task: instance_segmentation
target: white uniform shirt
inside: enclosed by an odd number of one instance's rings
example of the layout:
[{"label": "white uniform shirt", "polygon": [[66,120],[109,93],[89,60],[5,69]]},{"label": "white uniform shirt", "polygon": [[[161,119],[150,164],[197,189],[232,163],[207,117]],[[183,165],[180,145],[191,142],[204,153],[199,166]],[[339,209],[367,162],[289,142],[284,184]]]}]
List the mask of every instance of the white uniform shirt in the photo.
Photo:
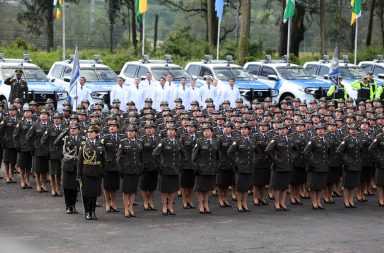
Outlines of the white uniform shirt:
[{"label": "white uniform shirt", "polygon": [[157,86],[159,86],[159,83],[155,80],[147,81],[149,80],[145,79],[140,84],[144,89],[145,87],[144,95],[144,99],[146,98],[150,98],[154,99],[154,91]]},{"label": "white uniform shirt", "polygon": [[[91,90],[84,84],[82,87],[78,82],[76,86],[76,87],[72,89],[72,90],[69,95],[72,99],[72,110],[75,111],[77,106],[80,105],[83,100],[87,100],[91,102]],[[77,99],[73,98],[77,95]]]},{"label": "white uniform shirt", "polygon": [[190,95],[189,88],[185,86],[180,85],[174,89],[174,96],[173,94],[174,99],[180,98],[182,99],[182,103],[185,107],[186,110],[189,110],[190,106]]},{"label": "white uniform shirt", "polygon": [[114,99],[119,99],[121,103],[120,104],[120,109],[121,111],[125,111],[126,109],[126,101],[125,101],[128,90],[128,88],[124,83],[121,87],[119,84],[117,84],[112,87],[110,95],[110,104],[112,105]]},{"label": "white uniform shirt", "polygon": [[163,87],[160,85],[158,85],[154,90],[154,101],[153,106],[157,111],[161,111],[160,104],[163,101],[169,101],[169,90],[164,84],[164,87]]},{"label": "white uniform shirt", "polygon": [[128,89],[127,94],[125,100],[126,102],[131,101],[133,101],[134,102],[137,109],[139,110],[143,109],[145,97],[144,99],[146,89],[143,87],[140,86],[142,85],[137,86],[134,84],[133,84],[128,87]]},{"label": "white uniform shirt", "polygon": [[202,104],[205,109],[205,100],[208,98],[212,98],[215,105],[216,107],[216,99],[217,101],[216,94],[217,94],[216,87],[215,88],[212,84],[209,86],[206,84],[200,88],[200,98],[201,106]]},{"label": "white uniform shirt", "polygon": [[[189,100],[190,98],[190,102],[194,101],[198,101],[200,105],[201,99],[200,94],[200,90],[199,88],[195,86],[196,87],[189,87],[189,91],[190,95]],[[184,102],[183,103],[184,105]]]},{"label": "white uniform shirt", "polygon": [[169,94],[168,102],[169,106],[170,109],[174,109],[175,107],[174,99],[175,99],[174,95],[174,91],[176,87],[175,83],[169,83],[168,80],[165,84],[166,88],[167,87]]},{"label": "white uniform shirt", "polygon": [[228,100],[230,101],[230,105],[233,109],[236,105],[236,100],[239,98],[241,98],[239,89],[236,87],[234,86],[232,89],[229,85],[223,92],[221,96],[221,104],[224,100]]}]

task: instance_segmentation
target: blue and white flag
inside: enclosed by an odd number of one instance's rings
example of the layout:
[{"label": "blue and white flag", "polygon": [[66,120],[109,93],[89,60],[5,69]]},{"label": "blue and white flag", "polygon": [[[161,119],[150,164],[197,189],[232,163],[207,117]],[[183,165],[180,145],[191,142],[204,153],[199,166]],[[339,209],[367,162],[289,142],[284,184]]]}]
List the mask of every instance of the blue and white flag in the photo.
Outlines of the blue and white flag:
[{"label": "blue and white flag", "polygon": [[218,20],[219,18],[219,23],[221,23],[223,15],[224,7],[224,0],[216,0],[215,3],[215,10],[217,14]]},{"label": "blue and white flag", "polygon": [[337,45],[334,51],[332,60],[331,65],[330,71],[328,75],[329,80],[336,86],[336,90],[339,86],[339,80],[340,72],[338,54],[338,47]]},{"label": "blue and white flag", "polygon": [[72,71],[70,83],[69,94],[75,88],[76,88],[78,80],[79,80],[80,76],[80,67],[78,53],[78,49],[76,46],[74,57]]}]

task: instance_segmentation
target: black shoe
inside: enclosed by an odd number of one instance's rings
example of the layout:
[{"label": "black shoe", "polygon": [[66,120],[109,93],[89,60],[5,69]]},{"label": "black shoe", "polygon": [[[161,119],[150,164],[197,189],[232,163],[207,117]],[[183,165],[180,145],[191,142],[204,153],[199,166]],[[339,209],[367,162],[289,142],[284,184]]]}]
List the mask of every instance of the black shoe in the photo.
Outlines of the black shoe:
[{"label": "black shoe", "polygon": [[250,212],[250,210],[249,209],[244,207],[243,205],[242,207],[245,212]]},{"label": "black shoe", "polygon": [[93,220],[97,220],[98,219],[95,214],[95,211],[93,211],[92,214],[92,218]]},{"label": "black shoe", "polygon": [[227,207],[224,203],[222,204],[219,203],[219,207],[222,208],[226,208]]},{"label": "black shoe", "polygon": [[119,210],[114,208],[111,206],[110,207],[110,211],[113,212],[121,212]]},{"label": "black shoe", "polygon": [[290,210],[286,207],[282,207],[280,208],[284,211],[288,211]]},{"label": "black shoe", "polygon": [[167,208],[167,213],[170,215],[176,215],[176,214],[173,210],[172,212],[168,209]]},{"label": "black shoe", "polygon": [[348,204],[344,203],[344,207],[346,208],[350,208],[352,207]]},{"label": "black shoe", "polygon": [[226,203],[224,203],[226,207],[232,207],[230,204]]},{"label": "black shoe", "polygon": [[204,209],[206,214],[211,214],[211,211],[209,210]]},{"label": "black shoe", "polygon": [[136,217],[135,213],[132,213],[130,212],[131,217]]},{"label": "black shoe", "polygon": [[73,204],[72,208],[73,214],[78,214],[78,212]]},{"label": "black shoe", "polygon": [[147,207],[143,207],[145,211],[151,211],[151,208],[149,207],[145,208]]},{"label": "black shoe", "polygon": [[381,204],[378,200],[378,203],[380,207],[384,207],[384,204]]},{"label": "black shoe", "polygon": [[358,207],[352,204],[350,204],[350,207],[352,208],[356,208]]},{"label": "black shoe", "polygon": [[200,214],[206,214],[205,210],[203,211],[199,211]]},{"label": "black shoe", "polygon": [[312,209],[317,210],[319,210],[319,207],[315,207],[312,203]]},{"label": "black shoe", "polygon": [[97,202],[96,205],[96,207],[102,207],[102,205],[101,204]]},{"label": "black shoe", "polygon": [[88,220],[92,220],[93,219],[91,214],[90,213],[86,213],[85,215],[85,219]]},{"label": "black shoe", "polygon": [[260,202],[254,202],[256,201],[253,202],[254,206],[260,206]]},{"label": "black shoe", "polygon": [[68,206],[67,208],[66,206],[66,212],[67,214],[71,214],[74,212],[70,209],[72,208]]},{"label": "black shoe", "polygon": [[247,212],[242,208],[238,208],[238,212]]},{"label": "black shoe", "polygon": [[275,211],[281,211],[283,210],[279,207],[275,207]]},{"label": "black shoe", "polygon": [[303,205],[303,203],[299,201],[296,200],[296,205]]},{"label": "black shoe", "polygon": [[184,206],[183,204],[183,209],[189,209],[189,206],[187,205]]},{"label": "black shoe", "polygon": [[364,198],[360,199],[357,199],[359,203],[360,202],[368,202],[368,200]]},{"label": "black shoe", "polygon": [[186,205],[191,209],[196,209],[194,206],[189,203]]},{"label": "black shoe", "polygon": [[293,205],[297,205],[296,201],[294,201],[290,200],[291,204]]},{"label": "black shoe", "polygon": [[127,218],[131,218],[131,214],[129,213],[127,214],[125,214],[124,217]]},{"label": "black shoe", "polygon": [[319,205],[318,208],[318,209],[322,210],[325,209],[323,206]]},{"label": "black shoe", "polygon": [[264,206],[268,206],[269,204],[265,201],[261,199],[259,199],[259,203]]}]

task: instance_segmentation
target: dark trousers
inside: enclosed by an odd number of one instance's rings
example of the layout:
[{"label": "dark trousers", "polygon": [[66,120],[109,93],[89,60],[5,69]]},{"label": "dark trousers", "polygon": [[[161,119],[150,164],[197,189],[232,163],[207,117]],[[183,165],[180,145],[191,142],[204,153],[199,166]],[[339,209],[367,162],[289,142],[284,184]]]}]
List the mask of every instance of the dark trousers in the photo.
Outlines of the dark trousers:
[{"label": "dark trousers", "polygon": [[85,214],[91,213],[89,214],[95,214],[96,204],[97,197],[83,197],[83,205],[84,203]]},{"label": "dark trousers", "polygon": [[70,207],[73,206],[73,208],[76,204],[77,196],[77,190],[75,189],[64,189],[64,194],[66,207]]}]

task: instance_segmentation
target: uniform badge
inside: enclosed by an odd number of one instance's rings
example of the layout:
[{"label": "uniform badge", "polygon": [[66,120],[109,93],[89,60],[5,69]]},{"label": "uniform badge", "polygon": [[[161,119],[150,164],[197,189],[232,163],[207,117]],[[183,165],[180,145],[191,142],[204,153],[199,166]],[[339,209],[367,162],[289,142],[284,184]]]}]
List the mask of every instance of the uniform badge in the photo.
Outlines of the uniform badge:
[{"label": "uniform badge", "polygon": [[373,142],[377,142],[377,139],[374,139]]},{"label": "uniform badge", "polygon": [[122,148],[122,144],[119,144],[119,148]]},{"label": "uniform badge", "polygon": [[161,147],[163,145],[160,143],[159,142],[158,147]]},{"label": "uniform badge", "polygon": [[272,139],[270,143],[274,143],[274,139],[273,141]]},{"label": "uniform badge", "polygon": [[195,148],[199,147],[198,146],[198,144],[195,144]]},{"label": "uniform badge", "polygon": [[19,127],[19,124],[17,124],[16,127]]},{"label": "uniform badge", "polygon": [[235,140],[232,144],[232,145],[236,145],[236,141]]},{"label": "uniform badge", "polygon": [[309,141],[308,144],[309,146],[311,143],[311,141]]},{"label": "uniform badge", "polygon": [[345,143],[345,141],[344,141],[340,144],[344,145]]}]

